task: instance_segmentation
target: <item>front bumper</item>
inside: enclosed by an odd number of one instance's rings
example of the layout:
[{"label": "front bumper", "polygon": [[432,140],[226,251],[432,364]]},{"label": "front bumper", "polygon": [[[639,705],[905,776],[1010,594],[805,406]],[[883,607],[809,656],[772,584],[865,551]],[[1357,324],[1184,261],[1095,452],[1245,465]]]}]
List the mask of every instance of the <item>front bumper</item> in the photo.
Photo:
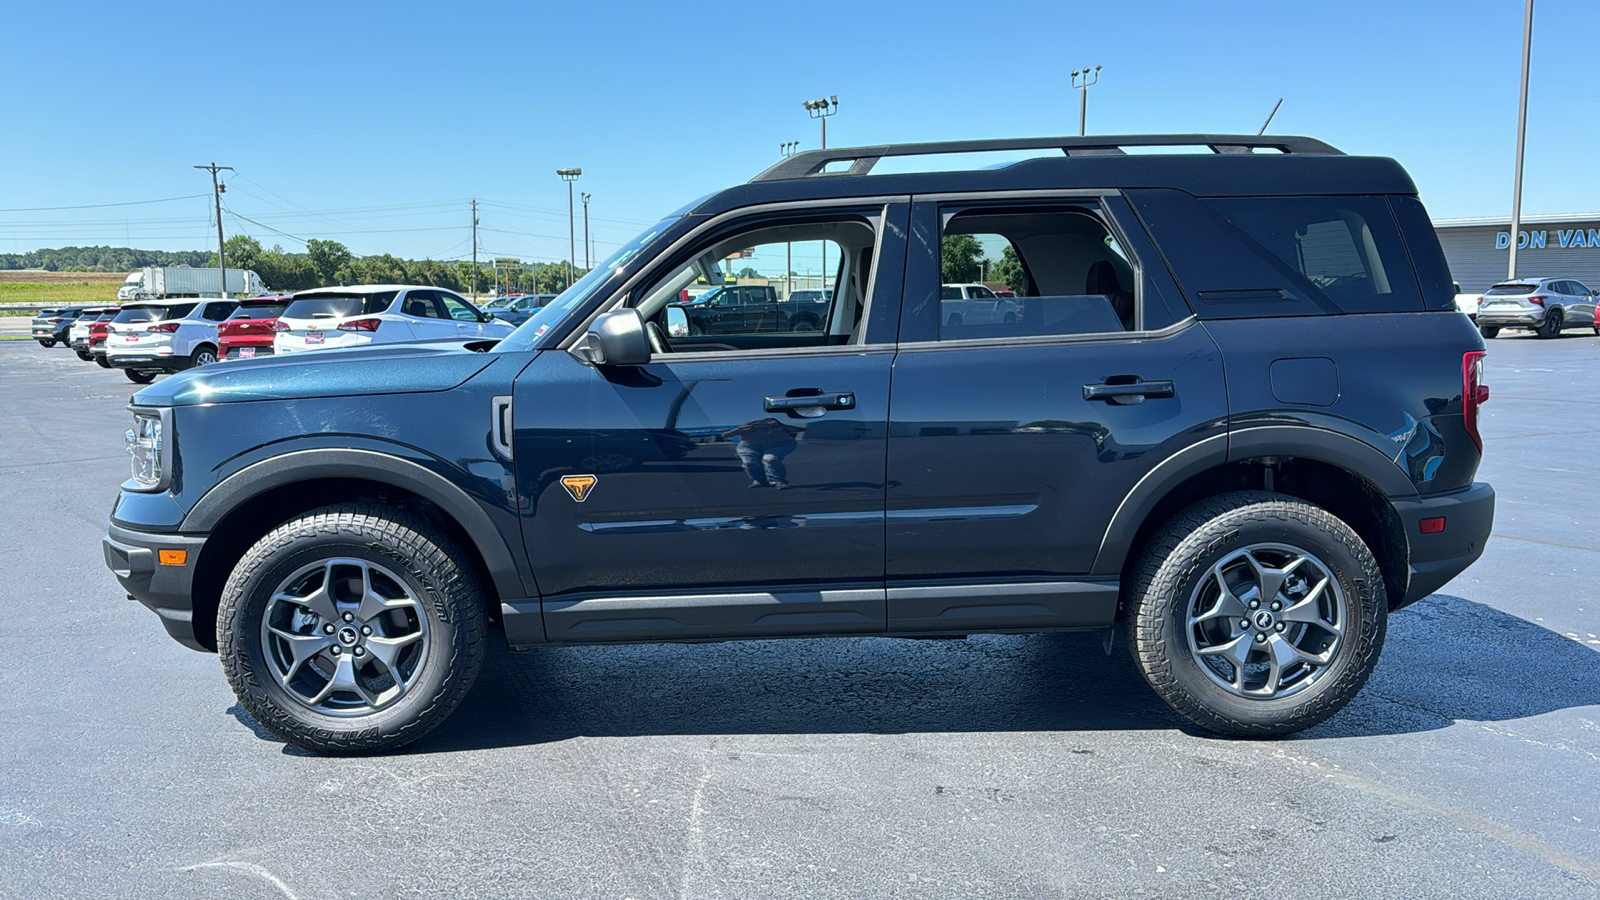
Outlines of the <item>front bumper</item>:
[{"label": "front bumper", "polygon": [[[123,528],[113,524],[103,542],[103,552],[106,564],[130,597],[157,613],[170,636],[192,649],[209,652],[208,648],[196,638],[193,620],[192,589],[196,565],[208,535],[154,534]],[[186,550],[186,559],[183,565],[163,565],[159,559],[160,550]]]},{"label": "front bumper", "polygon": [[[1442,494],[1395,500],[1393,504],[1403,523],[1409,548],[1409,587],[1400,602],[1391,604],[1391,609],[1397,609],[1428,596],[1457,576],[1480,557],[1492,530],[1495,496],[1492,486],[1486,483],[1475,483],[1467,489]],[[1430,534],[1422,533],[1420,523],[1423,519],[1445,519],[1443,530]]]}]

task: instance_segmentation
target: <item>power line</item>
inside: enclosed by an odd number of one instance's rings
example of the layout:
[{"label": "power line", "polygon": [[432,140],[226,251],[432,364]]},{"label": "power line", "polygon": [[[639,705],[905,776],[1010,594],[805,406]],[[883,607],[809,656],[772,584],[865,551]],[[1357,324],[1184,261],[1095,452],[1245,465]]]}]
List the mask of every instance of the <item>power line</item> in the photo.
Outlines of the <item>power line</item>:
[{"label": "power line", "polygon": [[304,244],[307,240],[269,226],[237,213],[230,208],[223,206],[224,211],[235,218],[257,226],[284,237],[286,237]]},{"label": "power line", "polygon": [[0,208],[0,212],[51,211],[116,207],[173,202],[206,197],[211,195],[199,194],[179,197],[114,203],[70,206],[19,208]]}]

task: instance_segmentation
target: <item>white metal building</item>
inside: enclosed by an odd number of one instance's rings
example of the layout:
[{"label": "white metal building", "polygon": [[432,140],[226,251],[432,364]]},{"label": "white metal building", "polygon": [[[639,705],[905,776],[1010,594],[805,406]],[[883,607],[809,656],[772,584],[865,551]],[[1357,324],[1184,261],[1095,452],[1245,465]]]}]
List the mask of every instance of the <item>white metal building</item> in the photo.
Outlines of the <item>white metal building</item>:
[{"label": "white metal building", "polygon": [[[1526,216],[1520,222],[1517,258],[1517,275],[1524,277],[1563,277],[1575,279],[1594,289],[1600,289],[1600,214]],[[1437,220],[1433,223],[1455,280],[1460,285],[1463,295],[1478,295],[1496,283],[1507,279],[1510,238],[1510,217],[1490,217]]]}]

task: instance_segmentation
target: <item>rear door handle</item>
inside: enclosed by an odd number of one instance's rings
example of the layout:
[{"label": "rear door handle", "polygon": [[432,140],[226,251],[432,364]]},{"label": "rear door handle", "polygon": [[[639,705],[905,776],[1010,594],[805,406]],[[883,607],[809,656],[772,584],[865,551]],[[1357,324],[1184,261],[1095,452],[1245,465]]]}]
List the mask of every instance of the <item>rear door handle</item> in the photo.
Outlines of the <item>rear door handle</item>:
[{"label": "rear door handle", "polygon": [[764,407],[767,412],[793,411],[809,409],[853,409],[855,405],[855,395],[851,392],[837,392],[833,393],[819,393],[796,396],[766,396]]},{"label": "rear door handle", "polygon": [[1141,402],[1147,398],[1170,398],[1175,396],[1175,386],[1171,380],[1151,381],[1136,380],[1128,383],[1102,383],[1083,386],[1083,396],[1085,400],[1101,400],[1120,405],[1127,405]]}]

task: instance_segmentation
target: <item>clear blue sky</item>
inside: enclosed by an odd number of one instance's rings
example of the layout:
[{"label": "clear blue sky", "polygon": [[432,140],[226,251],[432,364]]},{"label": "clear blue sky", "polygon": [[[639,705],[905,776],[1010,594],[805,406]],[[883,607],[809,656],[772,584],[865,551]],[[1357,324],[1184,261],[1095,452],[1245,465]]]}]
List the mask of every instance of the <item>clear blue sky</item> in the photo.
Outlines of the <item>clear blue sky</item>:
[{"label": "clear blue sky", "polygon": [[[581,165],[600,255],[683,202],[750,176],[776,160],[782,140],[815,148],[819,133],[800,101],[836,93],[840,111],[829,123],[829,145],[1075,133],[1078,104],[1067,73],[1082,64],[1105,66],[1088,100],[1090,133],[1255,132],[1278,97],[1286,98],[1271,131],[1316,136],[1353,153],[1395,156],[1411,171],[1434,217],[1509,214],[1523,2],[1519,0],[1273,2],[861,2],[849,4],[427,2],[117,3],[12,3],[0,43],[0,211],[189,197],[175,202],[81,210],[0,212],[0,253],[80,243],[197,250],[214,246],[206,175],[190,166],[212,161],[238,168],[225,199],[234,212],[297,237],[340,239],[356,252],[458,259],[470,253],[467,199],[482,199],[482,254],[553,260],[567,255],[566,192],[554,169]],[[1537,0],[1524,214],[1600,211],[1595,149],[1600,146],[1600,4],[1590,0]],[[299,243],[225,214],[225,229],[300,250]]]}]

